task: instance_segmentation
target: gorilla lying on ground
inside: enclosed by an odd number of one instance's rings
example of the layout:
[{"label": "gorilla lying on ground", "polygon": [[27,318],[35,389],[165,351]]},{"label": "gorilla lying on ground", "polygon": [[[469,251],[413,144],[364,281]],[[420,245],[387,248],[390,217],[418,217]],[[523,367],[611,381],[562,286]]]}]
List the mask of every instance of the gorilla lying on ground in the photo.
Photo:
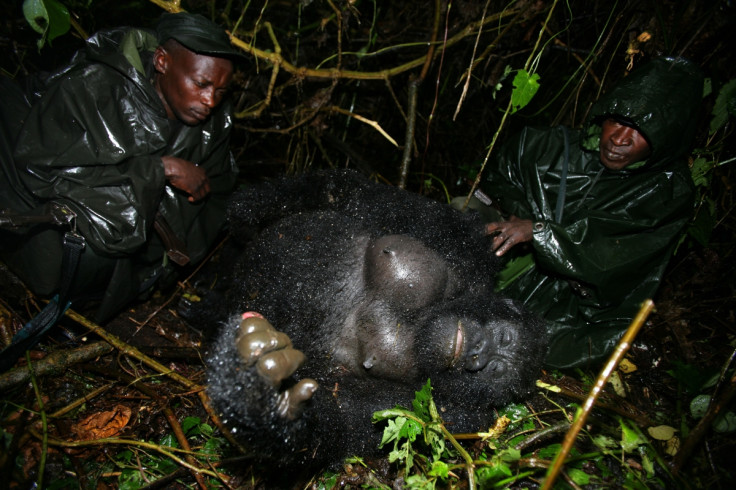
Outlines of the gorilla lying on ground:
[{"label": "gorilla lying on ground", "polygon": [[[445,205],[386,185],[373,183],[351,171],[317,173],[248,188],[235,195],[229,211],[230,229],[248,241],[225,289],[224,304],[206,310],[238,315],[216,320],[224,324],[208,356],[208,391],[217,413],[247,449],[278,464],[338,464],[347,456],[377,454],[382,428],[371,425],[372,412],[400,405],[410,407],[416,392],[431,378],[434,400],[450,432],[485,431],[494,420],[492,408],[527,395],[534,382],[545,354],[544,325],[518,306],[492,292],[498,264],[475,213],[462,214]],[[259,311],[275,328],[255,316],[241,321],[240,312]],[[255,238],[244,236],[256,229]]]}]

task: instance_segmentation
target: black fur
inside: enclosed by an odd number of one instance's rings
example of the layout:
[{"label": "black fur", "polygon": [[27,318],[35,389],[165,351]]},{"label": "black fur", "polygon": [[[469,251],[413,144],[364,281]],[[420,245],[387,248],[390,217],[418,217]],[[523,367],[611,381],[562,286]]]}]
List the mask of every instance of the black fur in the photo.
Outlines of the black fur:
[{"label": "black fur", "polygon": [[[371,425],[372,412],[399,404],[410,407],[415,393],[431,378],[435,400],[450,431],[478,431],[493,423],[493,407],[528,395],[544,358],[545,341],[541,322],[493,292],[494,279],[500,263],[490,251],[490,239],[482,235],[482,224],[474,213],[461,214],[446,205],[386,185],[373,183],[351,171],[317,173],[248,188],[233,197],[229,217],[231,230],[247,242],[233,274],[224,305],[208,307],[209,313],[228,313],[208,358],[208,392],[220,416],[247,448],[279,464],[339,463],[345,456],[376,454],[382,428]],[[295,348],[303,351],[308,360],[280,390],[307,376],[316,379],[320,386],[297,421],[281,419],[274,409],[277,391],[242,364],[234,345],[239,312],[257,311],[290,337]],[[405,281],[395,274],[386,281],[382,263],[389,248],[397,249],[405,267],[422,270]],[[464,351],[461,358],[452,363],[458,321],[462,322]]]}]

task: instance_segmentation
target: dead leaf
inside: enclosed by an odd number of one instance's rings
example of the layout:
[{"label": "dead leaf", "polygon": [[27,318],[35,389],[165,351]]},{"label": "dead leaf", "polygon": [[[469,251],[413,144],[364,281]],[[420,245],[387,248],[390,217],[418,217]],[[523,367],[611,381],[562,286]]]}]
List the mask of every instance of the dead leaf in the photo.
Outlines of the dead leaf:
[{"label": "dead leaf", "polygon": [[637,370],[637,366],[627,359],[625,357],[621,362],[618,367],[619,370],[625,374],[628,374]]},{"label": "dead leaf", "polygon": [[113,410],[95,413],[87,417],[78,423],[73,425],[71,429],[76,436],[78,440],[91,440],[112,437],[120,433],[127,424],[130,419],[132,412],[130,408],[124,405],[116,405]]},{"label": "dead leaf", "polygon": [[656,440],[667,441],[669,440],[675,435],[676,429],[670,426],[666,425],[658,425],[660,426],[652,427],[648,428],[647,430],[650,436]]},{"label": "dead leaf", "polygon": [[671,456],[675,456],[680,448],[680,439],[676,436],[668,440],[665,444],[665,453]]}]

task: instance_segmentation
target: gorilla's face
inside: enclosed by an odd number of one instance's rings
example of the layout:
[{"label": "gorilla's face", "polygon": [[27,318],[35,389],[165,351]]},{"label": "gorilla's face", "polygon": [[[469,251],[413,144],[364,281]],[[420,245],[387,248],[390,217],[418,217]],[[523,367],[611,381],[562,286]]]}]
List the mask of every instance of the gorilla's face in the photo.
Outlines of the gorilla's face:
[{"label": "gorilla's face", "polygon": [[509,383],[518,382],[519,372],[514,361],[524,354],[525,344],[519,339],[525,320],[521,312],[510,300],[491,304],[453,305],[452,301],[444,303],[441,308],[428,307],[412,318],[398,318],[386,302],[372,301],[357,309],[344,330],[353,332],[349,336],[352,340],[338,352],[338,361],[353,374],[415,384],[426,381],[427,377],[441,377],[446,390],[472,391],[480,399],[490,398],[498,389],[505,390]]},{"label": "gorilla's face", "polygon": [[525,331],[531,321],[510,300],[498,303],[468,305],[451,313],[440,314],[428,323],[424,330],[427,340],[418,342],[419,355],[424,359],[422,366],[426,371],[419,373],[419,377],[432,375],[439,382],[434,385],[450,392],[468,392],[482,400],[495,398],[497,393],[503,393],[518,384],[523,372],[518,360],[528,358],[528,351],[535,343],[521,340],[520,332]]}]

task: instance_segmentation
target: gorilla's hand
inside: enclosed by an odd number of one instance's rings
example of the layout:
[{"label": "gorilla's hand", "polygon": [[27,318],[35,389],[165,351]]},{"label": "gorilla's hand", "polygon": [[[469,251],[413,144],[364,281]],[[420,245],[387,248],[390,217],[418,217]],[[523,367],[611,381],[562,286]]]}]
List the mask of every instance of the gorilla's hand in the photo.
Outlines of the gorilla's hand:
[{"label": "gorilla's hand", "polygon": [[[272,325],[259,314],[251,312],[244,314],[240,324],[236,342],[239,353],[248,367],[255,366],[259,376],[275,388],[279,388],[282,381],[292,375],[306,359],[301,351],[294,349],[288,336],[281,332],[276,331]],[[304,405],[312,396],[318,387],[318,383],[309,377],[301,380],[295,385],[279,393],[278,398],[278,412],[280,416],[292,420],[299,416]]]}]

